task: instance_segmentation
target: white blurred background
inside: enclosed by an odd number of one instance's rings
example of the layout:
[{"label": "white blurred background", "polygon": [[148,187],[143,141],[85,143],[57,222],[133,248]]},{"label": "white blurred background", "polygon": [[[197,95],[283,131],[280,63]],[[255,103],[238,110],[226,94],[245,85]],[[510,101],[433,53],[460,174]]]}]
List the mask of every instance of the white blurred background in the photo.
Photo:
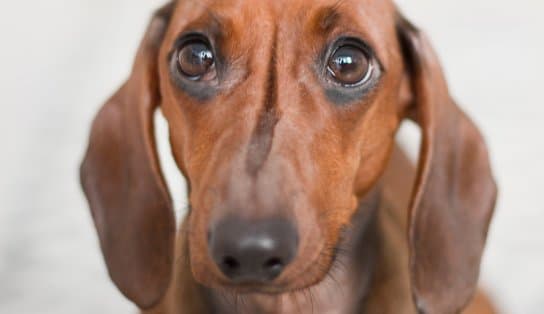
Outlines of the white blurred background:
[{"label": "white blurred background", "polygon": [[[90,122],[100,105],[127,76],[137,46],[152,11],[162,4],[162,0],[40,0],[13,1],[2,0],[0,4],[0,100],[2,104],[0,121],[0,313],[131,313],[135,308],[120,295],[107,276],[87,207],[78,184],[77,168],[85,146]],[[544,313],[544,172],[544,105],[542,101],[544,66],[544,2],[539,0],[465,0],[447,1],[425,0],[402,0],[399,5],[411,19],[429,33],[443,61],[453,93],[475,120],[487,136],[501,193],[484,260],[482,282],[506,314],[540,314]],[[169,159],[166,168],[177,192],[182,190],[180,178]],[[416,137],[413,129],[407,128],[402,136],[413,150]],[[184,196],[176,193],[176,205],[181,210],[184,206]],[[163,124],[159,136],[163,138],[167,135]]]}]

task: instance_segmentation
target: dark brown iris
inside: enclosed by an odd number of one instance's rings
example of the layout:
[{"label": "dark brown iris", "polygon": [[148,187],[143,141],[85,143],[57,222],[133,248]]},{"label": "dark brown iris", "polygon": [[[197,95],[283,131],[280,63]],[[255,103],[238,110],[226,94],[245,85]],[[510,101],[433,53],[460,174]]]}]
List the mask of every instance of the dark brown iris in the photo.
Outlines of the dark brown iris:
[{"label": "dark brown iris", "polygon": [[370,59],[362,49],[352,45],[345,45],[340,47],[333,53],[328,62],[328,72],[339,82],[346,85],[354,85],[364,83],[369,77],[372,70]]},{"label": "dark brown iris", "polygon": [[204,78],[212,71],[214,64],[214,55],[210,48],[205,42],[196,41],[194,42],[190,42],[183,46],[178,52],[178,62],[181,72],[190,79],[195,80],[199,80]]}]

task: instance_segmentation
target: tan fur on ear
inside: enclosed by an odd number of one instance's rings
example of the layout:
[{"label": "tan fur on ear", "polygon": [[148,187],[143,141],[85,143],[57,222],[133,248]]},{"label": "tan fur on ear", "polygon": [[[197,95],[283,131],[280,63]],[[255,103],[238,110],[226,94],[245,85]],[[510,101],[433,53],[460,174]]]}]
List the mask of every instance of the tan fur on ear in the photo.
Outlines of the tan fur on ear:
[{"label": "tan fur on ear", "polygon": [[451,99],[438,59],[425,36],[403,18],[399,16],[398,27],[399,37],[412,83],[417,119],[422,129],[422,143],[417,178],[409,213],[409,234],[412,291],[419,313],[441,314],[458,313],[466,306],[473,294],[478,280],[481,258],[496,197],[496,186],[492,176],[486,146],[480,133],[474,124]]},{"label": "tan fur on ear", "polygon": [[104,256],[111,278],[124,294],[142,308],[150,308],[158,302],[168,287],[171,277],[175,228],[175,222],[170,197],[160,170],[154,141],[153,114],[160,101],[157,66],[158,51],[173,7],[171,3],[156,13],[140,46],[130,78],[99,112],[93,124],[88,149],[81,170],[81,181],[90,206]]}]

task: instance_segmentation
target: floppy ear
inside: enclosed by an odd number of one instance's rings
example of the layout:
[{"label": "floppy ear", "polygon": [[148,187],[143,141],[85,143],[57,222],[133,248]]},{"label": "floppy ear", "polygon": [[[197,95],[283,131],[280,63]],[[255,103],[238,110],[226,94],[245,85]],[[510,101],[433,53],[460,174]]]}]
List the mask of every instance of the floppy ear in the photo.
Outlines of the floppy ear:
[{"label": "floppy ear", "polygon": [[171,274],[175,228],[175,222],[170,197],[160,170],[154,140],[153,114],[160,101],[157,64],[158,60],[158,51],[165,33],[173,5],[169,4],[154,15],[137,54],[130,78],[102,108],[93,122],[88,149],[81,168],[81,182],[90,206],[104,256],[110,276],[122,293],[142,308],[150,308],[159,301],[169,285]]},{"label": "floppy ear", "polygon": [[491,171],[486,146],[479,131],[473,123],[461,110],[450,97],[445,79],[438,60],[427,39],[404,18],[399,17],[397,28],[412,86],[417,120],[422,130],[422,142],[417,177],[409,212],[409,237],[412,292],[419,313],[446,314],[460,312],[467,304],[473,295],[478,279],[481,258],[496,197],[496,188]]}]

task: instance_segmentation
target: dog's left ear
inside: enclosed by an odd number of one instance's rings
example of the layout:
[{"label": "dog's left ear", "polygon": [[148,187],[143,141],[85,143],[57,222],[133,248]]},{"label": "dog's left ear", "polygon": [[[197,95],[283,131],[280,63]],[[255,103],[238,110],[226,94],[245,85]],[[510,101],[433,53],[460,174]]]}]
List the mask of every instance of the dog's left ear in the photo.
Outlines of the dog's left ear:
[{"label": "dog's left ear", "polygon": [[81,170],[81,180],[85,194],[89,202],[100,241],[100,245],[111,277],[122,293],[142,308],[150,308],[159,302],[170,284],[172,270],[175,228],[175,221],[170,197],[160,170],[154,138],[153,114],[160,102],[158,70],[158,52],[163,40],[173,9],[174,4],[170,3],[155,14],[140,45],[130,77],[109,101],[101,109],[93,123],[88,149]]},{"label": "dog's left ear", "polygon": [[469,302],[475,290],[478,281],[481,258],[496,197],[496,186],[492,176],[486,146],[478,129],[453,101],[449,94],[445,78],[436,55],[425,36],[399,14],[397,28],[399,40],[405,60],[406,70],[411,81],[416,119],[422,130],[422,141],[416,181],[409,212],[409,235],[412,293],[419,313],[432,314],[447,314],[460,312]]}]

